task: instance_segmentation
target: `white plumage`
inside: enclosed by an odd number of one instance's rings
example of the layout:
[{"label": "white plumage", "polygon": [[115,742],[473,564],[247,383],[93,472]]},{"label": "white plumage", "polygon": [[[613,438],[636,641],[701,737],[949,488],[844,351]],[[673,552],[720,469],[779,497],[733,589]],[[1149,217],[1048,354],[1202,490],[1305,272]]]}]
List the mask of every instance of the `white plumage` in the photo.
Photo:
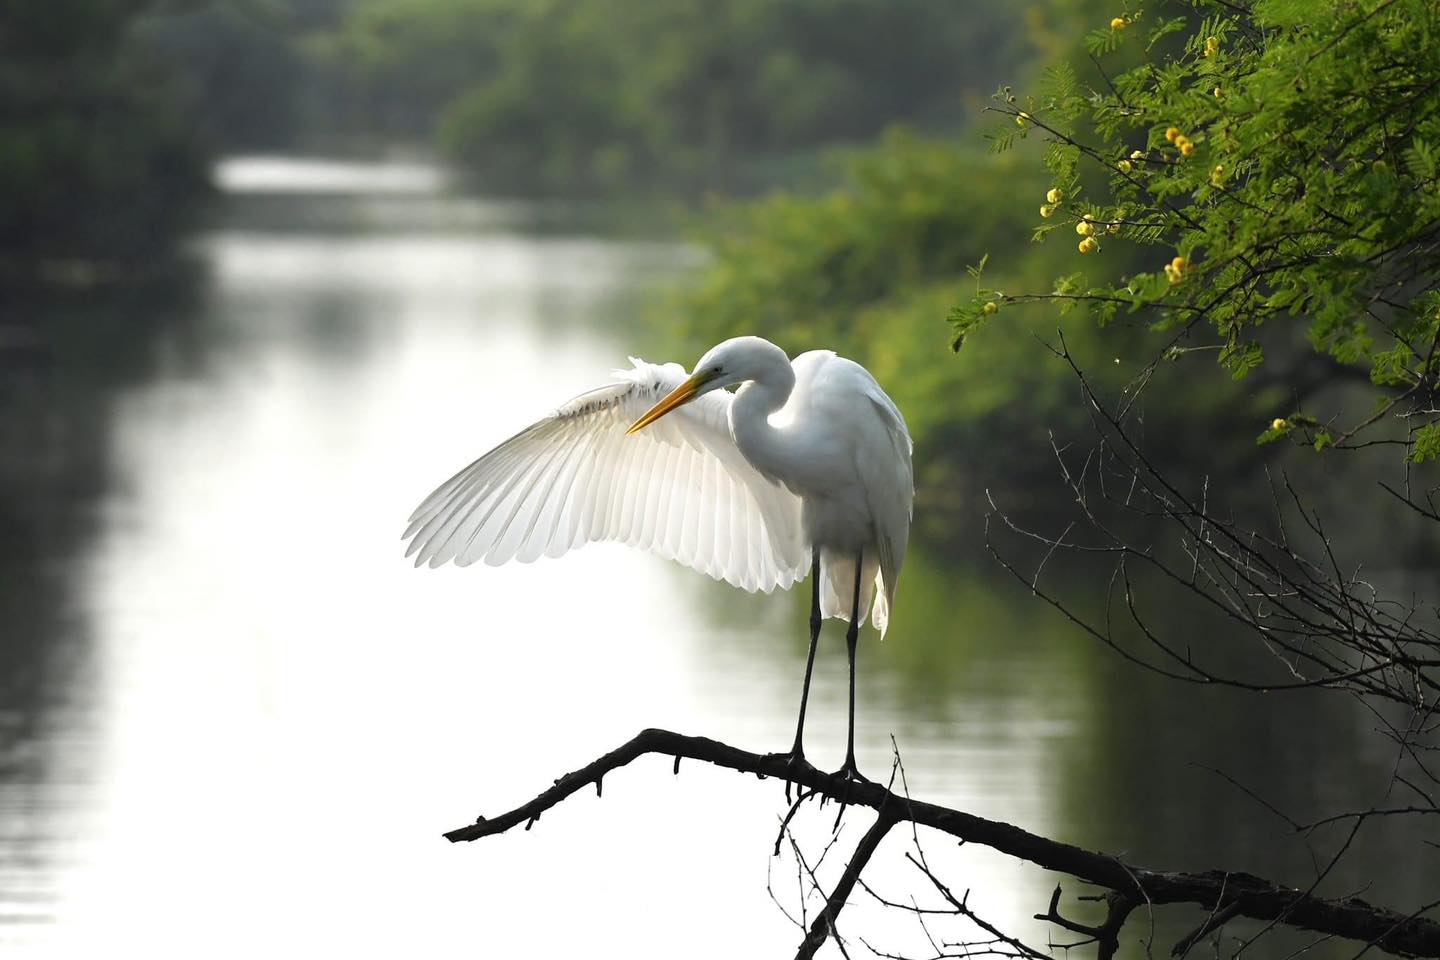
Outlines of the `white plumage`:
[{"label": "white plumage", "polygon": [[[750,381],[736,395],[710,386],[641,431],[627,435],[627,427],[688,381],[680,364],[651,364],[631,357],[632,368],[614,371],[615,382],[580,395],[467,466],[426,498],[412,515],[404,536],[417,565],[489,563],[555,557],[591,541],[617,541],[645,549],[751,592],[789,587],[805,576],[815,546],[821,550],[821,602],[823,616],[849,619],[856,553],[864,550],[860,610],[884,633],[907,543],[913,490],[910,438],[899,410],[864,368],[829,351],[811,351],[786,362],[794,387],[767,412],[780,384]],[[768,433],[742,452],[734,421],[738,401],[753,389]],[[784,360],[783,351],[758,338],[738,338],[720,346],[751,347],[762,344]],[[740,423],[738,436],[756,435],[756,423]]]},{"label": "white plumage", "polygon": [[805,575],[811,560],[800,527],[801,502],[795,494],[760,475],[739,453],[729,429],[728,414],[734,395],[722,391],[703,396],[645,431],[626,437],[626,428],[689,376],[679,364],[656,365],[631,357],[632,369],[614,371],[615,382],[580,395],[467,466],[435,491],[413,512],[405,536],[416,565],[469,564],[482,559],[489,565],[559,556],[588,542],[611,540],[645,549],[751,592],[787,588]]},{"label": "white plumage", "polygon": [[[844,774],[859,778],[854,759],[855,637],[867,614],[884,636],[909,537],[913,493],[912,444],[900,411],[864,368],[829,351],[810,351],[790,361],[779,347],[755,336],[728,340],[708,352],[689,375],[677,364],[655,365],[636,360],[610,384],[583,394],[473,462],[432,493],[413,514],[405,535],[416,564],[528,561],[562,554],[589,541],[614,540],[652,551],[749,591],[789,588],[810,568],[813,576],[811,645],[792,759],[801,761],[805,709],[821,619],[832,616],[851,621],[846,637],[850,660],[850,733]],[[720,388],[739,383],[733,395]]]}]

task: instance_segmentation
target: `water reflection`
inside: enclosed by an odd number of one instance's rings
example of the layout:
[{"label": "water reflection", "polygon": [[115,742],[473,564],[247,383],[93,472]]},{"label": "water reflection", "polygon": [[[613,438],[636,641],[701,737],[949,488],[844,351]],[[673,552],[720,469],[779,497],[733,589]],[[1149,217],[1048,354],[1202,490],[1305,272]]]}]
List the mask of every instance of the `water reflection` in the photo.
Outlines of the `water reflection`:
[{"label": "water reflection", "polygon": [[[642,763],[607,786],[604,809],[581,797],[532,832],[453,849],[437,833],[505,806],[650,724],[697,731],[763,749],[788,744],[804,651],[804,596],[746,597],[653,558],[602,545],[539,566],[415,572],[403,559],[398,534],[416,499],[468,459],[624,361],[637,296],[694,262],[687,248],[521,228],[511,209],[453,200],[477,216],[421,215],[453,203],[430,184],[384,170],[374,191],[354,168],[334,191],[274,164],[261,171],[229,170],[234,195],[226,222],[198,239],[182,274],[127,301],[33,303],[29,315],[52,361],[42,374],[6,375],[0,425],[0,614],[8,626],[0,714],[0,942],[29,956],[90,956],[116,943],[143,943],[151,956],[555,954],[585,944],[621,944],[633,955],[749,956],[795,939],[764,887],[780,792],[713,771]],[[978,529],[954,530],[943,558],[922,543],[908,563],[891,642],[862,645],[861,764],[885,770],[894,733],[916,792],[1159,867],[1237,866],[1304,881],[1310,864],[1302,844],[1279,845],[1252,801],[1195,764],[1219,766],[1295,810],[1368,802],[1383,770],[1362,715],[1330,699],[1202,697],[1203,712],[1068,630],[978,554]],[[936,851],[991,918],[1030,933],[1053,879],[977,851]],[[845,734],[840,631],[823,647],[808,741],[817,761],[838,765]],[[1435,877],[1375,870],[1414,840],[1379,829],[1341,885],[1381,873],[1372,896],[1406,905]],[[871,911],[860,928],[897,948],[913,934]],[[874,874],[879,884],[909,885],[898,850]],[[719,905],[725,920],[696,942],[697,912]]]}]

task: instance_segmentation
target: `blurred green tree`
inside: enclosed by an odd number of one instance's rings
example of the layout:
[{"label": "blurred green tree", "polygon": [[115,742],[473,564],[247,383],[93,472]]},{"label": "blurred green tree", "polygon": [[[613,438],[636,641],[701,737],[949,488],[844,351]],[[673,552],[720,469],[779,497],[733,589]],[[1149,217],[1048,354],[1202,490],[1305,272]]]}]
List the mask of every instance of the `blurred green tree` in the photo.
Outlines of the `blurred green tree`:
[{"label": "blurred green tree", "polygon": [[176,77],[150,50],[140,33],[144,21],[162,5],[148,0],[57,0],[41,4],[12,0],[4,5],[0,35],[0,263],[7,274],[29,274],[37,261],[101,260],[132,263],[174,236],[196,200],[207,191],[207,154],[194,135]]},{"label": "blurred green tree", "polygon": [[385,128],[413,136],[438,129],[442,147],[491,190],[564,192],[652,183],[723,188],[743,184],[758,158],[871,137],[895,119],[944,126],[957,120],[966,91],[977,94],[988,71],[1016,53],[1009,10],[996,0],[966,6],[914,0],[683,0],[662,4],[614,4],[593,0],[371,0],[357,5],[338,34],[317,45],[318,54],[353,76]]}]

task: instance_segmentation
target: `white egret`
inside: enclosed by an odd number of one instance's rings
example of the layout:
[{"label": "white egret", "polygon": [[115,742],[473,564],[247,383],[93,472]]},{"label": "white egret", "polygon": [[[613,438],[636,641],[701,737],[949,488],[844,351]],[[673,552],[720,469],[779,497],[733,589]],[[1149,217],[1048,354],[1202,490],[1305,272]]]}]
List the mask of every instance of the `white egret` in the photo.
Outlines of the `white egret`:
[{"label": "white egret", "polygon": [[802,762],[805,711],[822,618],[846,619],[850,673],[847,753],[842,775],[859,780],[854,754],[855,651],[859,628],[867,616],[884,637],[908,540],[913,493],[912,444],[901,412],[865,368],[830,351],[810,351],[790,360],[778,346],[756,336],[726,340],[705,354],[688,377],[679,364],[654,365],[632,358],[633,368],[615,372],[615,382],[577,397],[467,466],[431,494],[413,513],[404,537],[417,564],[529,562],[599,540],[620,541],[652,551],[749,591],[789,588],[810,570],[812,579],[811,634],[792,762]]}]

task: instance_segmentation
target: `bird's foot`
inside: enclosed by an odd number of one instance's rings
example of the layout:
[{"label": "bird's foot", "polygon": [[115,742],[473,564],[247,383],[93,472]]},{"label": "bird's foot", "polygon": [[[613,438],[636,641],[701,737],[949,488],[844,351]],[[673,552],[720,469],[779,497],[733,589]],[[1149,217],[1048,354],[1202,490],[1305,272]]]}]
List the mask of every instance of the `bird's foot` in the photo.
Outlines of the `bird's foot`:
[{"label": "bird's foot", "polygon": [[851,787],[857,784],[869,785],[872,781],[859,772],[853,756],[849,756],[840,770],[831,775],[832,783],[839,785],[839,795],[837,799],[839,806],[833,832],[838,830],[845,808],[848,804]]},{"label": "bird's foot", "polygon": [[771,755],[785,760],[785,795],[787,804],[791,802],[792,794],[792,788],[799,792],[800,786],[797,779],[808,773],[815,773],[819,770],[807,760],[799,743],[788,753]]}]

